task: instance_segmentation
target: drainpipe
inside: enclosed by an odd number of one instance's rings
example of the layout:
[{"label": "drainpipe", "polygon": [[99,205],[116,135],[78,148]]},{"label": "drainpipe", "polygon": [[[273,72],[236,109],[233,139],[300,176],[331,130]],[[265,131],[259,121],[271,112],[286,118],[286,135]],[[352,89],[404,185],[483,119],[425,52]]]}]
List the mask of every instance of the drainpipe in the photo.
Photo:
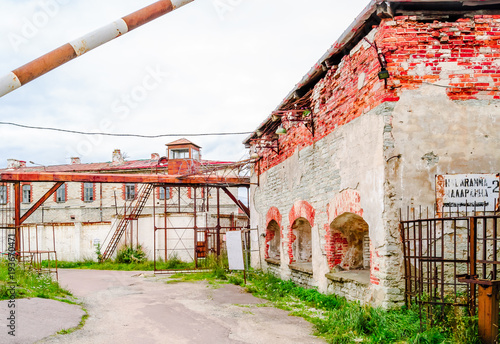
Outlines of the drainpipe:
[{"label": "drainpipe", "polygon": [[66,44],[11,72],[4,76],[0,76],[0,98],[5,95],[75,58],[76,58],[132,30],[164,15],[195,0],[161,0],[150,5],[86,35]]}]

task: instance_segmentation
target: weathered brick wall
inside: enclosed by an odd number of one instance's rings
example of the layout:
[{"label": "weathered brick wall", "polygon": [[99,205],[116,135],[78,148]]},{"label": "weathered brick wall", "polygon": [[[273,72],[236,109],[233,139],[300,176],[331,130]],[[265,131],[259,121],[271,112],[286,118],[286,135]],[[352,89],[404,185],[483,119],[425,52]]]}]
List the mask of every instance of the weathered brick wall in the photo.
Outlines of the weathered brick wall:
[{"label": "weathered brick wall", "polygon": [[[259,234],[265,234],[270,219],[278,219],[282,230],[280,259],[281,266],[277,271],[283,279],[295,278],[303,285],[313,285],[326,293],[328,284],[325,274],[330,271],[326,256],[335,255],[335,246],[331,241],[329,226],[334,219],[328,215],[337,216],[346,211],[356,211],[363,215],[362,209],[370,210],[367,222],[375,228],[382,225],[379,215],[382,211],[383,167],[382,163],[384,118],[389,112],[384,106],[342,127],[311,146],[298,150],[288,159],[281,164],[271,168],[260,176],[260,187],[252,187],[252,227],[261,229]],[[311,226],[312,268],[313,274],[308,274],[307,280],[302,280],[304,273],[287,266],[294,261],[293,248],[294,236],[292,226],[297,219],[307,220]],[[347,193],[367,195],[353,198],[353,204],[341,208],[335,200],[342,190]],[[261,257],[265,257],[266,248],[266,238],[259,235],[261,242]],[[356,133],[363,132],[364,136],[360,139]],[[343,160],[350,163],[343,164]],[[367,295],[369,290],[365,288]]]},{"label": "weathered brick wall", "polygon": [[[500,160],[491,158],[500,148],[498,133],[500,129],[500,16],[480,15],[451,22],[417,22],[415,17],[400,17],[384,20],[366,36],[368,40],[375,41],[386,57],[391,76],[386,85],[377,77],[380,67],[375,49],[365,41],[360,42],[315,85],[312,101],[316,132],[314,138],[303,124],[295,124],[288,128],[288,134],[279,137],[280,155],[270,150],[261,151],[260,186],[252,188],[253,200],[251,207],[257,217],[252,220],[253,227],[265,228],[264,216],[271,207],[276,207],[284,217],[283,225],[282,264],[290,259],[289,247],[293,237],[286,216],[298,200],[308,203],[317,211],[312,229],[313,255],[313,279],[320,290],[372,302],[388,307],[403,302],[404,283],[402,279],[403,267],[398,229],[399,209],[411,205],[433,206],[435,200],[434,179],[436,174],[465,173],[499,173]],[[341,202],[338,215],[346,211],[361,215],[369,227],[370,245],[370,287],[352,286],[361,293],[353,295],[348,288],[326,280],[323,275],[341,259],[346,240],[330,231],[331,217],[328,213],[329,206],[346,190],[359,193],[359,208],[349,209],[349,203]],[[282,265],[280,272],[284,279],[295,272]]]},{"label": "weathered brick wall", "polygon": [[267,150],[261,163],[261,171],[263,172],[289,158],[297,148],[302,149],[318,141],[339,127],[384,103],[398,101],[403,90],[419,88],[423,83],[433,83],[447,87],[446,92],[451,100],[490,99],[500,99],[498,89],[500,85],[500,15],[479,15],[472,18],[459,19],[455,22],[437,22],[431,23],[417,22],[415,17],[403,16],[385,20],[366,37],[370,41],[374,40],[384,53],[391,76],[386,87],[377,77],[380,67],[375,49],[366,42],[362,41],[344,57],[339,65],[331,68],[326,76],[315,86],[313,96],[313,106],[315,121],[315,138],[303,125],[293,126],[284,137],[280,138],[280,154]]},{"label": "weathered brick wall", "polygon": [[402,16],[383,22],[377,38],[386,53],[389,69],[393,76],[389,85],[397,88],[396,96],[400,94],[403,89],[411,89],[419,86],[424,82],[435,83],[451,87],[447,89],[447,96],[453,100],[488,99],[500,99],[498,88],[500,84],[500,64],[498,60],[500,56],[500,15],[477,15],[472,18],[462,18],[454,22],[439,22],[427,23],[417,22],[415,17]]},{"label": "weathered brick wall", "polygon": [[311,274],[310,274],[295,270],[291,270],[290,280],[292,281],[299,286],[307,288],[311,288],[316,286],[316,283]]}]

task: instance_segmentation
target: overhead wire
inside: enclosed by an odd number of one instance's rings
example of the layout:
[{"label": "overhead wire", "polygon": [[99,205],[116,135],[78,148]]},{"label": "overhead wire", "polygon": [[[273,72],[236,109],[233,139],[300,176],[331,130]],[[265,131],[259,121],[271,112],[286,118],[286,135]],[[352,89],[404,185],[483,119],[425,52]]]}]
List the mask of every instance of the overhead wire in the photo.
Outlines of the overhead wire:
[{"label": "overhead wire", "polygon": [[28,129],[53,131],[73,134],[86,135],[99,135],[103,136],[124,137],[131,137],[151,139],[167,137],[179,137],[188,136],[192,137],[203,136],[218,136],[241,135],[247,135],[253,132],[230,132],[208,133],[199,133],[167,134],[147,135],[124,133],[91,132],[80,131],[50,127],[33,126],[10,122],[5,122],[1,121],[0,125],[5,125],[18,127]]}]

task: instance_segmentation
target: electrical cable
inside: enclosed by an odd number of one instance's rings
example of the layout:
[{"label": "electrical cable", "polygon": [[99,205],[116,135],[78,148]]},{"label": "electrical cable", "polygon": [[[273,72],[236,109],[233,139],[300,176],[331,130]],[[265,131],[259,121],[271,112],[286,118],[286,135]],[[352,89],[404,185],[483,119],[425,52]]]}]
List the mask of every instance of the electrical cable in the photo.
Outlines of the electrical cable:
[{"label": "electrical cable", "polygon": [[174,137],[189,136],[193,137],[198,136],[218,136],[241,135],[248,135],[253,132],[240,132],[218,133],[195,133],[173,134],[144,135],[137,134],[119,133],[92,132],[88,132],[65,129],[49,127],[32,126],[9,122],[0,122],[0,125],[6,125],[18,127],[27,129],[44,130],[75,134],[84,135],[97,135],[119,137],[132,137],[152,139],[166,137]]}]

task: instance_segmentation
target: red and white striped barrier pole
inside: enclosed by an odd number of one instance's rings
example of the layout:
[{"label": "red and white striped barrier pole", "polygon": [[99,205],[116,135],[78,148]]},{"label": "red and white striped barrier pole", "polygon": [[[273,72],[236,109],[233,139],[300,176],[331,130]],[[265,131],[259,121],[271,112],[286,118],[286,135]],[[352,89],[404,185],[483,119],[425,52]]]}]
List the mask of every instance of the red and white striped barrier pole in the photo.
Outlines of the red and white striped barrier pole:
[{"label": "red and white striped barrier pole", "polygon": [[75,58],[132,30],[164,15],[195,0],[162,0],[156,2],[151,5],[124,17],[108,25],[66,44],[15,70],[0,78],[0,97],[5,95],[54,69]]}]

